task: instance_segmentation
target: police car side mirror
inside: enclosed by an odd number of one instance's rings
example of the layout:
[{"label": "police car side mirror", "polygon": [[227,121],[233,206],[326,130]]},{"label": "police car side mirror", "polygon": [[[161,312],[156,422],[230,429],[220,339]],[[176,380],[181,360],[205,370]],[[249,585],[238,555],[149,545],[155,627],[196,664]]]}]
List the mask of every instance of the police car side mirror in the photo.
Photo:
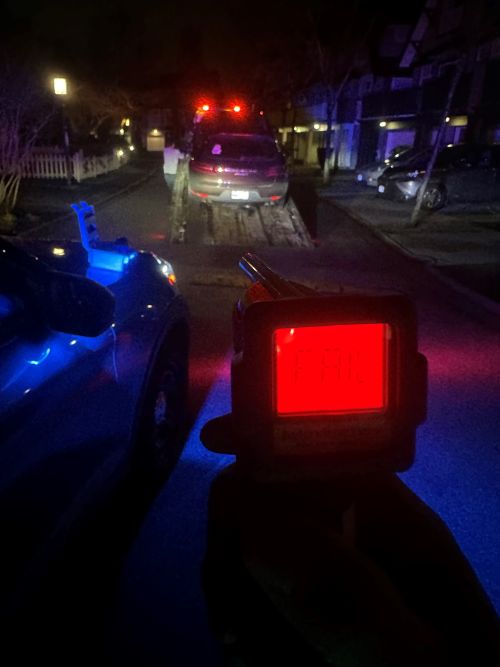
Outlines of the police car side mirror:
[{"label": "police car side mirror", "polygon": [[89,337],[97,337],[106,331],[114,321],[115,303],[115,297],[107,288],[86,277],[60,272],[48,271],[44,283],[44,307],[46,318],[46,324],[52,329],[60,332]]}]

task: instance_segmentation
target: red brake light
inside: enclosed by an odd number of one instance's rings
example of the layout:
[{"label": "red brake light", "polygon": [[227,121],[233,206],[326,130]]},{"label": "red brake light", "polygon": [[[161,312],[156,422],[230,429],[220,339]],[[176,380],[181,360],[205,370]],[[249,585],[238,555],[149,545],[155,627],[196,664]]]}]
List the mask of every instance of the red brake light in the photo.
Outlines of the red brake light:
[{"label": "red brake light", "polygon": [[274,166],[270,168],[266,171],[266,175],[269,177],[278,177],[283,175],[284,173],[284,168],[280,166]]},{"label": "red brake light", "polygon": [[240,106],[235,106],[234,109],[235,112],[240,112],[241,109]]},{"label": "red brake light", "polygon": [[204,110],[202,111],[208,111],[210,107],[208,106],[210,105],[203,105],[202,109]]},{"label": "red brake light", "polygon": [[278,415],[361,412],[365,411],[380,412],[386,408],[387,383],[386,324],[378,323],[304,327],[279,329],[275,331],[276,395],[276,408]]},{"label": "red brake light", "polygon": [[192,161],[190,165],[190,168],[195,171],[202,173],[212,173],[216,170],[215,169],[211,164],[196,161]]},{"label": "red brake light", "polygon": [[204,198],[208,197],[208,194],[199,193],[192,190],[190,190],[191,194]]}]

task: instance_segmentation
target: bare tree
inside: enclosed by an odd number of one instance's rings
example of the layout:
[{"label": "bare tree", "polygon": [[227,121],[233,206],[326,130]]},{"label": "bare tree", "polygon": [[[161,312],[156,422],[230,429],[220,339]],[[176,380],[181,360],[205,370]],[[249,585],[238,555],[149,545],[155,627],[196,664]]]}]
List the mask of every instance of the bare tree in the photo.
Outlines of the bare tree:
[{"label": "bare tree", "polygon": [[332,152],[332,126],[336,108],[348,81],[359,65],[361,56],[376,19],[376,11],[370,14],[361,14],[360,2],[356,0],[343,0],[333,5],[328,4],[319,11],[309,13],[309,34],[307,40],[309,57],[314,74],[313,78],[322,92],[326,107],[325,157],[323,179],[326,184],[329,180]]},{"label": "bare tree", "polygon": [[53,112],[53,107],[47,104],[34,76],[11,65],[5,65],[0,72],[0,217],[12,224],[13,220],[12,211],[16,204],[20,183],[23,173],[23,164],[30,155],[41,131],[47,123]]},{"label": "bare tree", "polygon": [[476,2],[470,4],[473,14],[470,21],[465,21],[461,47],[454,52],[455,66],[448,90],[433,148],[421,185],[418,191],[414,208],[411,215],[410,224],[416,228],[421,222],[420,213],[426,195],[428,186],[444,136],[447,125],[447,120],[451,112],[454,96],[462,75],[466,67],[468,57],[472,50],[491,39],[497,37],[500,18],[500,11],[494,7],[489,7],[487,12],[484,2],[476,0]]},{"label": "bare tree", "polygon": [[453,75],[450,83],[444,108],[442,112],[440,122],[431,156],[426,168],[423,180],[418,192],[415,205],[412,214],[410,222],[412,226],[418,226],[420,213],[427,189],[439,151],[442,146],[442,141],[447,125],[447,119],[449,115],[454,95],[458,84],[465,67],[467,57],[465,54],[460,57],[456,63]]},{"label": "bare tree", "polygon": [[130,116],[135,109],[135,105],[130,94],[124,89],[118,85],[102,86],[85,83],[76,86],[67,107],[67,113],[73,130],[80,135],[90,135],[97,137],[103,126],[109,123],[119,124],[122,119]]}]

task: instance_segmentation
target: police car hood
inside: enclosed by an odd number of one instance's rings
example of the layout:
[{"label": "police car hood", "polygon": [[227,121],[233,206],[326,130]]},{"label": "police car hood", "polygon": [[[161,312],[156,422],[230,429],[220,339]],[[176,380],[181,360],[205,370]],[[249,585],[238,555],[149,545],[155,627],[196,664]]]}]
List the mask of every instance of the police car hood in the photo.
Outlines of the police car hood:
[{"label": "police car hood", "polygon": [[36,257],[51,268],[57,270],[79,275],[86,276],[87,271],[90,266],[88,259],[88,253],[81,243],[76,241],[57,241],[42,239],[25,239],[18,237],[9,237],[6,240],[13,245]]}]

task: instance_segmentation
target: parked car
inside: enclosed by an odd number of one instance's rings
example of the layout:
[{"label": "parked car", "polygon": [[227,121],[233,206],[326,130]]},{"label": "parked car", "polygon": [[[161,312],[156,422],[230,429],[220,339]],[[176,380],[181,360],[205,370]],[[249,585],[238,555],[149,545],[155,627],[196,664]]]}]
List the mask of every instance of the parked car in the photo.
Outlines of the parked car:
[{"label": "parked car", "polygon": [[[459,145],[445,147],[439,151],[422,205],[429,210],[437,210],[450,203],[469,202],[486,202],[500,200],[500,146],[482,145]],[[391,165],[379,179],[378,193],[383,196],[398,200],[408,200],[416,197],[421,186],[431,154],[432,149],[428,149],[403,165]]]},{"label": "parked car", "polygon": [[402,146],[392,150],[388,158],[384,160],[376,161],[365,166],[359,169],[357,175],[357,182],[373,187],[377,187],[380,176],[393,164],[402,164],[411,159],[416,154],[416,150],[414,148],[407,146]]},{"label": "parked car", "polygon": [[288,190],[289,180],[285,157],[280,151],[273,137],[265,134],[222,132],[204,137],[202,142],[195,145],[189,166],[189,191],[192,197],[196,199],[227,204],[259,204],[284,202]]},{"label": "parked car", "polygon": [[82,242],[0,238],[0,528],[2,536],[2,568],[0,574],[0,618],[10,613],[24,598],[77,525],[133,465],[160,479],[172,468],[182,448],[188,375],[189,326],[187,305],[178,290],[171,264],[153,254],[129,249],[124,238],[112,244],[99,243],[94,228],[85,248]]}]

